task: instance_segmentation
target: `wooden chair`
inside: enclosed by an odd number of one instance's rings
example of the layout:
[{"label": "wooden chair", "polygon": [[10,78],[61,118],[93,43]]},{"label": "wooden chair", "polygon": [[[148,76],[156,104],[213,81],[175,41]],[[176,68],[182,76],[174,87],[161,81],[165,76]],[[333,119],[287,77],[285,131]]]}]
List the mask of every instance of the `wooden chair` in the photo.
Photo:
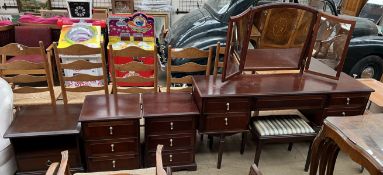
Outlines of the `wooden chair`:
[{"label": "wooden chair", "polygon": [[[53,46],[60,84],[62,91],[62,95],[64,104],[82,104],[84,100],[86,95],[109,94],[108,86],[106,66],[105,55],[103,44],[104,43],[100,43],[100,48],[91,48],[83,45],[77,44],[72,45],[66,48],[57,48],[57,43],[53,42]],[[72,76],[64,76],[64,70],[75,71],[79,71],[90,70],[92,69],[102,69],[102,75],[91,75],[84,73],[79,73]],[[101,63],[96,63],[86,60],[86,58],[82,59],[82,57],[87,56],[97,56],[101,54]],[[61,55],[77,57],[75,61],[67,63],[63,63]],[[92,82],[99,82],[99,85],[80,84],[86,82]],[[67,84],[69,82],[76,82],[78,87],[72,87]]]},{"label": "wooden chair", "polygon": [[[289,143],[288,151],[291,151],[293,142],[302,142],[307,141],[312,142],[316,136],[316,131],[302,118],[298,115],[271,115],[267,116],[256,116],[251,118],[250,125],[250,130],[256,143],[256,149],[254,161],[255,164],[258,165],[261,153],[262,147],[267,143]],[[310,162],[311,150],[311,143],[308,152],[305,166],[304,170],[308,171],[309,166]]]},{"label": "wooden chair", "polygon": [[53,162],[49,167],[45,174],[46,175],[56,175],[59,167],[59,163],[57,162]]},{"label": "wooden chair", "polygon": [[[111,56],[109,60],[110,60],[110,64],[112,81],[113,93],[158,93],[158,73],[157,50],[155,49],[152,51],[145,50],[138,47],[133,46],[125,48],[121,50],[113,50],[112,45],[109,45],[109,51]],[[147,64],[137,61],[132,61],[128,63],[120,64],[115,63],[115,57],[125,57],[134,58],[151,57],[155,60],[153,65]],[[120,83],[139,84],[145,83],[154,84],[150,87],[134,86],[128,87],[124,87],[117,85]],[[116,77],[116,71],[127,72],[134,71],[134,75],[126,77]],[[143,71],[144,72],[153,71],[154,73],[153,77],[144,77],[139,74]]]},{"label": "wooden chair", "polygon": [[[188,85],[192,84],[192,76],[188,75],[178,78],[172,77],[172,73],[191,73],[204,72],[206,76],[210,75],[211,66],[211,62],[213,50],[210,46],[209,51],[205,51],[194,48],[173,48],[169,45],[168,50],[167,75],[166,88],[166,92],[170,93],[171,92],[191,92],[192,88],[188,86],[186,87],[171,87],[173,83],[179,84]],[[201,65],[194,62],[188,62],[184,64],[180,65],[172,65],[173,60],[180,59],[187,59],[191,60],[200,59],[203,58],[207,58],[207,65]]]},{"label": "wooden chair", "polygon": [[214,64],[214,68],[213,73],[214,77],[217,77],[218,73],[218,69],[221,68],[222,70],[223,66],[223,62],[224,61],[220,62],[220,57],[225,54],[226,48],[227,47],[221,47],[220,41],[219,43],[218,41],[216,48],[216,54]]},{"label": "wooden chair", "polygon": [[[54,89],[53,84],[52,76],[50,71],[51,67],[47,59],[43,43],[40,41],[40,47],[29,47],[16,43],[12,43],[0,48],[0,54],[2,55],[2,59],[0,67],[0,74],[5,80],[11,84],[14,94],[14,106],[38,105],[49,104],[55,105],[57,97],[54,93],[59,94],[59,89],[57,88]],[[43,62],[32,62],[27,60],[21,59],[13,59],[7,60],[7,57],[16,57],[20,58],[30,56],[38,56],[43,58]],[[43,87],[32,87],[35,86],[41,86],[40,83],[42,82],[46,82],[47,86]]]},{"label": "wooden chair", "polygon": [[[132,174],[137,175],[150,175],[148,174],[157,175],[172,175],[171,168],[167,166],[166,170],[164,169],[162,161],[162,153],[163,145],[159,145],[157,146],[156,155],[156,167],[143,169],[130,170],[112,171],[101,172],[83,173],[77,173],[74,175],[112,175],[110,174],[128,175]],[[70,169],[68,161],[68,151],[63,151],[62,153],[61,151],[62,157],[59,168],[56,175],[71,175]]]},{"label": "wooden chair", "polygon": [[254,163],[250,168],[250,170],[249,175],[263,175],[256,165]]}]

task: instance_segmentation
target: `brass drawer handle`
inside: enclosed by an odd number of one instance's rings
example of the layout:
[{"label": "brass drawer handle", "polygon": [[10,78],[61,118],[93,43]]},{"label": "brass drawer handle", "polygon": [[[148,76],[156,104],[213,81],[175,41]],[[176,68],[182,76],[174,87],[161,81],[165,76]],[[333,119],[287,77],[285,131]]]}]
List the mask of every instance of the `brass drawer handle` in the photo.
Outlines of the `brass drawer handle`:
[{"label": "brass drawer handle", "polygon": [[109,134],[112,135],[113,135],[113,127],[111,125],[109,128]]},{"label": "brass drawer handle", "polygon": [[225,120],[225,126],[228,126],[228,118],[223,119]]},{"label": "brass drawer handle", "polygon": [[230,103],[226,103],[226,108],[228,112],[230,109]]},{"label": "brass drawer handle", "polygon": [[342,112],[342,115],[345,116],[346,116],[346,112]]},{"label": "brass drawer handle", "polygon": [[173,126],[174,125],[173,122],[170,122],[170,130],[173,130],[174,129]]},{"label": "brass drawer handle", "polygon": [[350,100],[352,99],[348,98],[345,100],[347,100],[346,104],[349,105],[350,105]]},{"label": "brass drawer handle", "polygon": [[173,139],[170,139],[170,147],[173,147]]},{"label": "brass drawer handle", "polygon": [[172,161],[173,156],[171,155],[169,155],[169,161],[172,162],[173,160]]},{"label": "brass drawer handle", "polygon": [[114,152],[114,144],[109,145],[111,146],[111,152]]},{"label": "brass drawer handle", "polygon": [[112,167],[115,168],[116,168],[116,161],[114,159],[112,162]]}]

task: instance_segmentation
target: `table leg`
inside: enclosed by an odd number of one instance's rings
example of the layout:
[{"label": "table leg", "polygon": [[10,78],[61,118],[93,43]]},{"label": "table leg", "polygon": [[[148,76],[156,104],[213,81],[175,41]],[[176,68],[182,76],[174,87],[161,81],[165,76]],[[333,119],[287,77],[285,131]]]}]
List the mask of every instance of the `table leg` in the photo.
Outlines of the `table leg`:
[{"label": "table leg", "polygon": [[331,144],[329,148],[329,152],[328,152],[329,154],[327,167],[327,171],[326,175],[333,175],[334,170],[337,157],[339,152],[339,148],[337,144],[334,142],[329,143]]},{"label": "table leg", "polygon": [[221,167],[222,158],[223,150],[225,140],[225,136],[226,135],[222,134],[220,136],[219,144],[218,159],[217,165],[217,169],[220,169]]},{"label": "table leg", "polygon": [[320,154],[319,161],[319,175],[325,175],[326,170],[328,163],[330,154],[329,156],[329,153],[332,145],[332,141],[331,143],[330,141],[325,139],[323,142],[324,142],[324,143],[321,148],[322,150]]},{"label": "table leg", "polygon": [[311,156],[310,173],[308,174],[312,175],[316,175],[317,173],[319,163],[320,155],[321,155],[319,151],[320,147],[322,149],[323,142],[324,136],[323,127],[319,132],[317,136],[314,140],[312,144]]},{"label": "table leg", "polygon": [[244,152],[245,147],[247,138],[247,132],[243,132],[242,135],[241,145],[240,154],[243,154]]}]

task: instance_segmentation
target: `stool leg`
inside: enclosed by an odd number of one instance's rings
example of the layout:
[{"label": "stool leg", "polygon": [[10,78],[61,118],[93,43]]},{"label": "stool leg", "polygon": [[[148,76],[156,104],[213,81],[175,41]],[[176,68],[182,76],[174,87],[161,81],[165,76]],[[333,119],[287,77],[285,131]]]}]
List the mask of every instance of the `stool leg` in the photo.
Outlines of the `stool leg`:
[{"label": "stool leg", "polygon": [[245,147],[247,139],[247,132],[243,132],[242,135],[241,145],[240,154],[243,154],[244,152]]},{"label": "stool leg", "polygon": [[288,150],[289,151],[291,151],[293,146],[293,143],[289,143]]},{"label": "stool leg", "polygon": [[260,158],[261,152],[263,145],[264,144],[259,141],[256,147],[255,157],[254,160],[254,165],[255,163],[258,167],[258,165]]},{"label": "stool leg", "polygon": [[309,147],[307,156],[305,165],[304,170],[306,172],[308,172],[309,167],[310,163],[311,159],[310,161],[311,157],[311,150],[312,144],[311,142]]},{"label": "stool leg", "polygon": [[220,169],[221,167],[222,158],[223,150],[225,139],[225,138],[224,134],[221,134],[220,136],[219,147],[218,156],[217,169]]},{"label": "stool leg", "polygon": [[208,135],[209,147],[210,150],[212,150],[213,146],[214,137],[210,135]]}]

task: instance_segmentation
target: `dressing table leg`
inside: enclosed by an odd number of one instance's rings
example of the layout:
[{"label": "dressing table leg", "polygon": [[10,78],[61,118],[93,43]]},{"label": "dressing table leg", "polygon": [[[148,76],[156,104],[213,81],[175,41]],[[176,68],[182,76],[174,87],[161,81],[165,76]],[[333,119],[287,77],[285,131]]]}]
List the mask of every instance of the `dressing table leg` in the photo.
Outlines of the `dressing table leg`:
[{"label": "dressing table leg", "polygon": [[220,169],[221,167],[222,158],[223,150],[225,139],[225,135],[223,134],[220,135],[219,146],[218,157],[217,168]]},{"label": "dressing table leg", "polygon": [[213,146],[214,137],[210,135],[208,135],[208,137],[209,149],[212,150]]}]

